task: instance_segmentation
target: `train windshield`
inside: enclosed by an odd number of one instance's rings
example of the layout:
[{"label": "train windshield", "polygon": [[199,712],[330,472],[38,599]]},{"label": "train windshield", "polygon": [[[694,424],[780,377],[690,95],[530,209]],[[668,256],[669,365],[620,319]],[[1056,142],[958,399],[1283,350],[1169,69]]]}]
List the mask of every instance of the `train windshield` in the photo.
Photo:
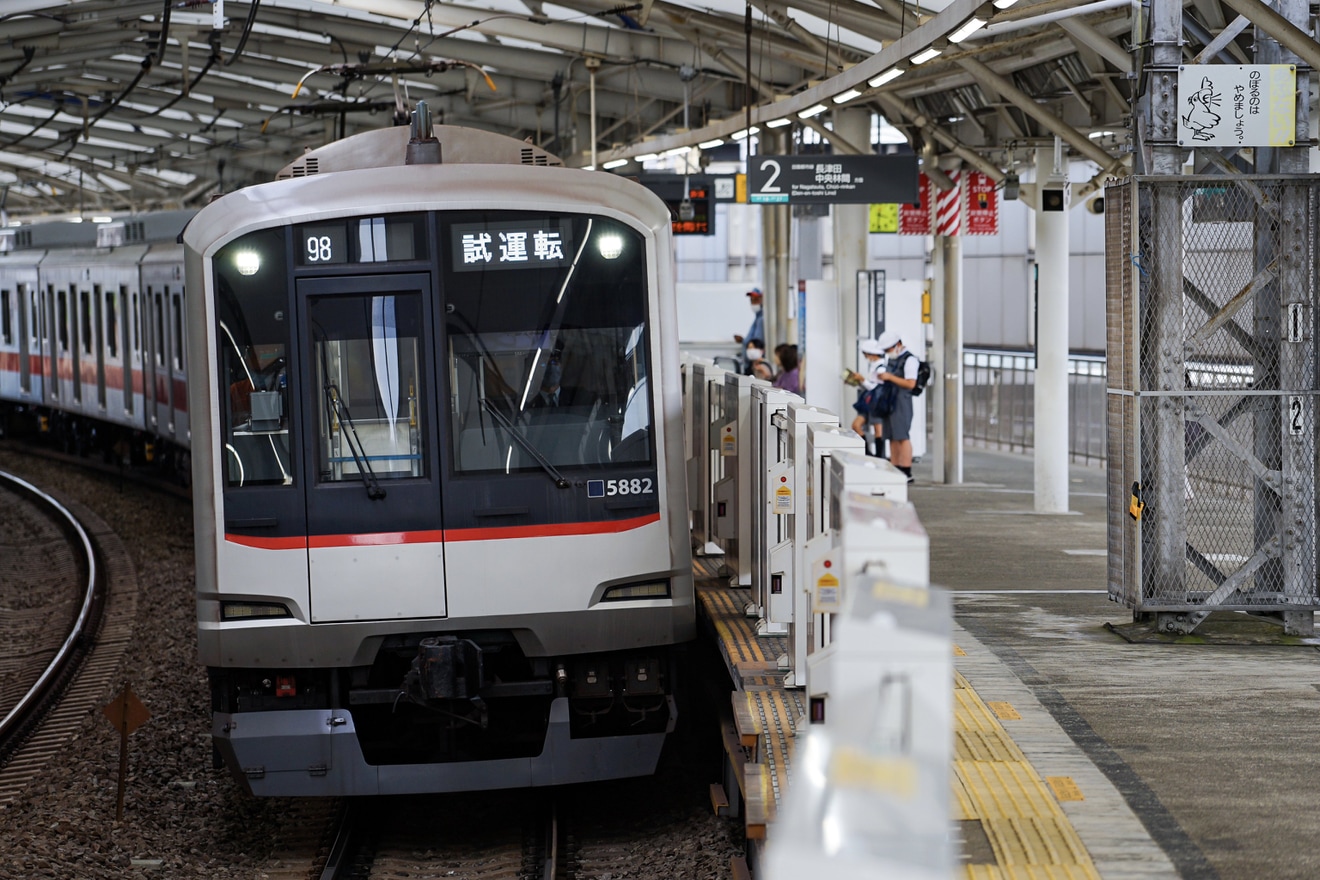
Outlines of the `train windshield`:
[{"label": "train windshield", "polygon": [[451,394],[450,413],[455,468],[461,472],[550,470],[560,467],[646,464],[653,460],[652,407],[648,387],[647,258],[643,236],[630,227],[609,218],[575,215],[467,212],[444,215],[440,229]]},{"label": "train windshield", "polygon": [[294,483],[290,441],[288,348],[289,344],[288,300],[285,240],[282,228],[251,233],[222,248],[214,260],[218,330],[220,397],[226,486],[285,485]]}]

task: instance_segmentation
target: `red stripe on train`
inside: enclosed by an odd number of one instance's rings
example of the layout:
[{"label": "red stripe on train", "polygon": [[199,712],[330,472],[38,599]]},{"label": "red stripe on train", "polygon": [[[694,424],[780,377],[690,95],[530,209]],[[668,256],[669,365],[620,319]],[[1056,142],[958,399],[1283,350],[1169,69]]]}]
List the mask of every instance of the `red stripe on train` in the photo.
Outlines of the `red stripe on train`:
[{"label": "red stripe on train", "polygon": [[282,537],[268,538],[225,533],[226,542],[261,549],[278,550],[364,546],[379,546],[450,541],[462,541],[620,533],[660,521],[660,514],[654,513],[625,520],[601,522],[445,530],[429,530],[385,533]]}]

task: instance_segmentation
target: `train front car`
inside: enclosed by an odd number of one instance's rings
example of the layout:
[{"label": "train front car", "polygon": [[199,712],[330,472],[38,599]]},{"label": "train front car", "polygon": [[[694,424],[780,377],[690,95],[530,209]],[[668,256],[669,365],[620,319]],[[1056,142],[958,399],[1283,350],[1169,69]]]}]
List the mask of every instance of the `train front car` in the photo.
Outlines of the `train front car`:
[{"label": "train front car", "polygon": [[442,127],[430,145],[445,163],[403,165],[407,129],[372,132],[310,154],[318,173],[240,190],[205,207],[184,232],[191,297],[189,323],[200,654],[212,681],[214,744],[238,779],[257,795],[361,795],[550,785],[651,774],[676,719],[677,656],[695,629],[680,438],[680,409],[669,216],[662,203],[641,186],[602,174],[517,164],[546,155],[499,135]]}]

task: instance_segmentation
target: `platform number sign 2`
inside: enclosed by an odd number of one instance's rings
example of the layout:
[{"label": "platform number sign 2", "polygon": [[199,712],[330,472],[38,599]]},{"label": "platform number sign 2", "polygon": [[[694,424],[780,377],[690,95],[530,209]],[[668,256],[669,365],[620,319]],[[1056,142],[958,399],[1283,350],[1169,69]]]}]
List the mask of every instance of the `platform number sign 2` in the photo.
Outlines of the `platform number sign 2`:
[{"label": "platform number sign 2", "polygon": [[1304,434],[1304,408],[1302,395],[1292,395],[1288,397],[1287,412],[1288,431],[1291,436],[1300,436]]}]

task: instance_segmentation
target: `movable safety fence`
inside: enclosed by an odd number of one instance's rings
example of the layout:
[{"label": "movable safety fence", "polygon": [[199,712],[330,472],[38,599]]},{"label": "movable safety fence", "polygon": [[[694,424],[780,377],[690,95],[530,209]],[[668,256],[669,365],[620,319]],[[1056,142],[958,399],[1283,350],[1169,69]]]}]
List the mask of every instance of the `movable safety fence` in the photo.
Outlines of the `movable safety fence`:
[{"label": "movable safety fence", "polygon": [[[948,877],[952,870],[949,799],[953,728],[952,613],[949,595],[929,587],[929,541],[907,496],[906,476],[881,459],[866,456],[861,437],[840,425],[837,416],[760,381],[729,373],[700,358],[685,357],[685,420],[694,547],[708,557],[724,556],[720,569],[729,589],[748,588],[746,613],[755,619],[757,636],[787,637],[788,652],[776,662],[785,688],[804,688],[809,710],[798,726],[797,768],[767,854],[767,876],[800,876],[796,866],[826,867],[834,877],[873,876],[877,865],[892,866],[906,877]],[[847,845],[833,848],[824,835],[843,830]]]},{"label": "movable safety fence", "polygon": [[1108,348],[1109,594],[1139,614],[1154,613],[1162,631],[1191,632],[1215,609],[1274,613],[1293,634],[1310,634],[1317,606],[1315,464],[1317,231],[1320,184],[1311,176],[1237,176],[1163,178],[1135,177],[1106,190]]}]

